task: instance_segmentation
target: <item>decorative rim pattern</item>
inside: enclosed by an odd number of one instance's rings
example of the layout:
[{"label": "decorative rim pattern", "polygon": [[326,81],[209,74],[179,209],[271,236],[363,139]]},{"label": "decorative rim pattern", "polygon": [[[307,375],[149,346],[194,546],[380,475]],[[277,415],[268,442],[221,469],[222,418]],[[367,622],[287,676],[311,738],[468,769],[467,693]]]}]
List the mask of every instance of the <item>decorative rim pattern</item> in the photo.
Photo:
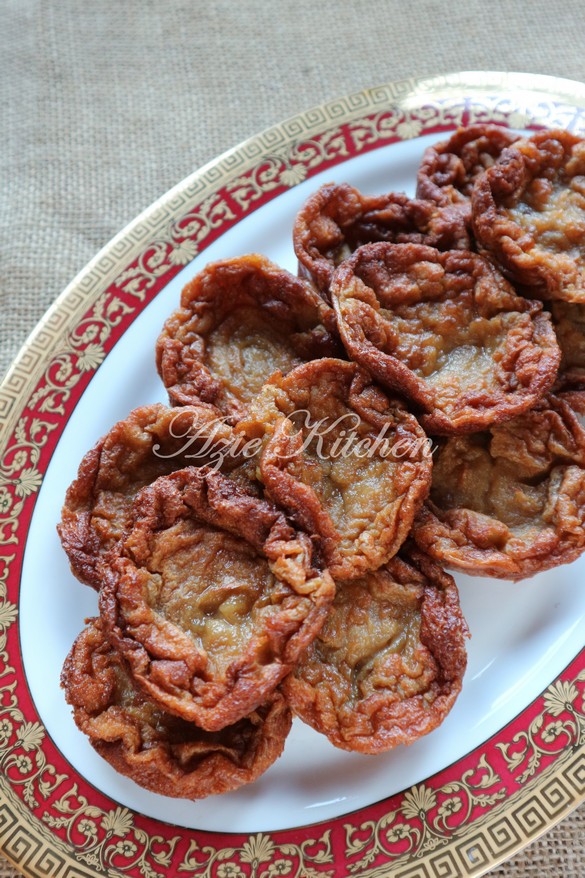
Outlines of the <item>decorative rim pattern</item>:
[{"label": "decorative rim pattern", "polygon": [[489,741],[435,776],[384,801],[329,822],[286,831],[234,835],[185,830],[163,824],[116,804],[75,775],[46,733],[30,699],[20,658],[17,620],[21,564],[31,516],[44,473],[68,417],[96,369],[139,313],[186,264],[245,216],[307,178],[352,157],[398,141],[490,119],[512,127],[562,127],[585,133],[585,85],[549,77],[494,73],[464,73],[386,85],[334,101],[290,119],[243,143],[180,183],[113,240],[59,297],[24,347],[0,389],[0,709],[0,850],[27,876],[141,876],[149,878],[182,873],[212,878],[355,876],[409,878],[479,876],[529,842],[585,798],[585,649],[533,704]]}]

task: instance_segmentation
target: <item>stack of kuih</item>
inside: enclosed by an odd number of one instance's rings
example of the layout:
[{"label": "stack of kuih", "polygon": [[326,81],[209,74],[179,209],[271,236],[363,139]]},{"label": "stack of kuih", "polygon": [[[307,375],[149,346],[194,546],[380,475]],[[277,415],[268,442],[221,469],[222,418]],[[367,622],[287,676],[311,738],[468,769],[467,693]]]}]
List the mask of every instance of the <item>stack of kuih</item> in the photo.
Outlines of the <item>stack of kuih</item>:
[{"label": "stack of kuih", "polygon": [[77,724],[103,758],[138,783],[165,795],[193,798],[224,792],[254,780],[281,754],[293,713],[342,748],[372,754],[412,742],[441,724],[461,689],[467,630],[453,578],[442,567],[514,581],[576,558],[585,550],[585,432],[581,422],[585,384],[585,142],[562,130],[521,138],[498,126],[474,126],[425,151],[414,200],[400,194],[366,196],[347,184],[327,184],[310,197],[295,220],[293,240],[300,267],[298,278],[256,254],[212,263],[187,284],[156,345],[157,366],[171,402],[134,409],[85,456],[67,493],[59,533],[76,577],[99,591],[100,615],[79,635],[65,664],[61,680]]}]

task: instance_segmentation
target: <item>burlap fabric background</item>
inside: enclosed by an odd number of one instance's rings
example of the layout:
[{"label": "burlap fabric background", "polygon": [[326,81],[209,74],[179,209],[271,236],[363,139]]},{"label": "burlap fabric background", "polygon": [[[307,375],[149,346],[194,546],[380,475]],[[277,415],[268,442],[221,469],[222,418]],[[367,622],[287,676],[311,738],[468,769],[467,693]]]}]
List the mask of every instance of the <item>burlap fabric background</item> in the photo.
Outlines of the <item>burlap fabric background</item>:
[{"label": "burlap fabric background", "polygon": [[[527,3],[516,0],[475,0],[446,4],[433,0],[371,0],[367,3],[305,0],[280,5],[276,0],[206,0],[98,0],[92,4],[81,0],[0,0],[1,203],[0,214],[1,372],[6,368],[53,298],[109,239],[168,188],[227,148],[290,115],[331,98],[394,79],[459,70],[484,69],[536,72],[585,80],[583,0],[543,0]],[[585,873],[585,811],[583,807],[519,855],[490,874],[510,878],[581,878]],[[18,874],[0,858],[0,878]]]}]

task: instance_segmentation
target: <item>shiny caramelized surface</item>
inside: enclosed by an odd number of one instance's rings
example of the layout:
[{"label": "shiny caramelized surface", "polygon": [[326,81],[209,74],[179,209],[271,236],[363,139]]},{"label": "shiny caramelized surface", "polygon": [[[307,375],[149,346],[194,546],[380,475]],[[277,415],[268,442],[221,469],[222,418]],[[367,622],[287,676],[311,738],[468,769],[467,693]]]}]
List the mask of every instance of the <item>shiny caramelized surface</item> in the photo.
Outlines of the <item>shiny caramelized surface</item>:
[{"label": "shiny caramelized surface", "polygon": [[[240,462],[231,429],[218,421],[218,414],[209,407],[189,406],[174,408],[154,404],[133,410],[127,417],[114,425],[110,430],[82,460],[76,478],[67,491],[58,530],[74,572],[80,580],[100,589],[101,578],[97,568],[102,558],[127,534],[132,522],[132,505],[138,492],[158,478],[190,464],[201,465],[217,462],[218,453],[228,469],[234,467]],[[222,453],[231,448],[233,455]]]},{"label": "shiny caramelized surface", "polygon": [[321,564],[313,566],[313,547],[309,537],[292,527],[276,507],[240,484],[208,468],[187,467],[157,480],[138,495],[134,505],[134,526],[116,554],[110,557],[106,584],[100,595],[100,609],[113,641],[128,662],[140,686],[166,708],[212,732],[234,723],[256,709],[273,692],[303,649],[320,628],[334,595],[334,582]]},{"label": "shiny caramelized surface", "polygon": [[364,753],[383,752],[404,743],[410,743],[435,728],[452,706],[459,691],[466,664],[465,641],[468,631],[460,609],[457,590],[453,579],[419,552],[407,550],[408,563],[403,556],[395,556],[384,566],[364,577],[338,583],[334,603],[323,628],[294,670],[284,681],[283,688],[291,707],[303,720],[328,737],[335,746]]},{"label": "shiny caramelized surface", "polygon": [[480,247],[489,252],[507,276],[525,287],[528,295],[545,299],[585,302],[585,141],[567,131],[542,131],[518,141],[502,154],[501,159],[476,181],[472,197],[473,228]]},{"label": "shiny caramelized surface", "polygon": [[[548,407],[546,400],[541,406],[511,421],[483,432],[463,437],[452,437],[441,442],[434,458],[433,478],[430,499],[443,512],[468,509],[491,518],[505,527],[496,535],[497,528],[490,533],[497,547],[503,547],[512,534],[528,541],[548,527],[558,528],[561,533],[565,525],[571,525],[572,517],[583,504],[582,488],[585,459],[585,436],[574,415],[559,401]],[[564,499],[567,521],[563,523],[563,505],[559,506],[559,499]],[[572,493],[576,509],[572,509],[567,505]],[[574,478],[575,482],[569,493],[569,487]]]},{"label": "shiny caramelized surface", "polygon": [[491,124],[477,124],[460,128],[445,141],[433,144],[426,149],[417,174],[417,196],[428,198],[440,204],[465,203],[470,196],[476,179],[497,161],[503,151],[519,137],[503,127]]},{"label": "shiny caramelized surface", "polygon": [[585,304],[558,301],[552,303],[552,312],[556,335],[562,352],[561,371],[575,367],[585,369]]},{"label": "shiny caramelized surface", "polygon": [[583,173],[577,176],[560,175],[553,181],[540,177],[531,181],[516,204],[505,211],[512,220],[528,232],[533,238],[537,247],[559,254],[567,254],[582,268],[585,263],[585,160]]},{"label": "shiny caramelized surface", "polygon": [[495,389],[501,383],[495,367],[504,356],[508,332],[513,328],[530,329],[531,315],[514,309],[514,305],[524,308],[524,303],[511,294],[512,290],[503,283],[498,290],[498,279],[487,272],[483,275],[476,272],[472,261],[464,255],[454,258],[451,265],[423,258],[404,263],[394,272],[381,270],[374,260],[360,272],[359,279],[364,283],[356,283],[350,293],[376,313],[375,326],[376,347],[395,357],[418,376],[433,385],[437,392],[455,396],[459,389],[473,385]]},{"label": "shiny caramelized surface", "polygon": [[530,453],[524,438],[501,434],[497,437],[484,433],[463,437],[451,437],[440,450],[435,460],[431,498],[441,509],[464,508],[495,518],[512,529],[539,528],[544,524],[544,515],[548,493],[548,480],[554,464],[552,460],[534,458]]},{"label": "shiny caramelized surface", "polygon": [[128,665],[108,640],[101,619],[93,619],[77,638],[64,664],[61,680],[77,726],[87,734],[92,745],[114,768],[145,787],[163,795],[194,799],[234,789],[257,778],[281,753],[291,725],[291,714],[280,692],[276,691],[256,711],[218,731],[208,731],[169,712],[143,692],[134,679]]},{"label": "shiny caramelized surface", "polygon": [[[360,455],[360,447],[373,447],[379,432],[360,419],[355,420],[355,412],[341,405],[332,397],[324,397],[323,406],[311,408],[314,417],[322,422],[323,434],[310,439],[308,430],[304,430],[305,441],[303,454],[292,459],[287,468],[290,474],[311,487],[330,517],[339,536],[338,551],[341,556],[349,557],[354,553],[356,544],[374,542],[386,523],[377,525],[375,520],[397,497],[401,489],[415,473],[416,464],[408,460],[400,460],[392,456],[392,446],[401,438],[391,432],[388,436],[388,451],[387,455],[375,454],[369,457]],[[416,453],[416,437],[412,437],[412,444]]]},{"label": "shiny caramelized surface", "polygon": [[384,572],[376,572],[363,579],[343,583],[338,589],[334,604],[322,631],[304,660],[302,672],[304,679],[315,685],[325,684],[335,692],[335,700],[341,714],[355,710],[358,702],[382,690],[388,690],[390,702],[397,701],[425,691],[435,675],[436,667],[434,661],[420,640],[422,586],[416,583],[399,584]]},{"label": "shiny caramelized surface", "polygon": [[212,331],[207,339],[206,356],[210,370],[237,399],[247,404],[256,396],[267,379],[276,371],[288,372],[301,362],[291,342],[291,334],[279,331],[277,322],[261,312],[250,308],[239,308],[232,313]]},{"label": "shiny caramelized surface", "polygon": [[227,533],[187,520],[182,520],[173,526],[154,534],[151,543],[151,553],[143,583],[144,600],[151,608],[191,637],[196,647],[205,651],[208,661],[208,673],[222,677],[232,662],[236,661],[254,634],[254,629],[260,618],[269,615],[279,587],[265,559],[259,556],[249,544]]},{"label": "shiny caramelized surface", "polygon": [[338,270],[332,281],[332,296],[344,344],[353,359],[367,368],[383,385],[408,399],[419,411],[423,427],[432,434],[472,432],[528,409],[554,383],[560,355],[549,314],[543,314],[541,303],[521,297],[489,261],[475,253],[456,250],[441,252],[434,248],[414,244],[394,245],[383,243],[362,247]]},{"label": "shiny caramelized surface", "polygon": [[426,438],[415,418],[373,384],[367,374],[352,364],[332,359],[323,359],[299,367],[285,377],[275,376],[265,387],[254,404],[249,420],[241,425],[244,430],[265,432],[267,438],[260,463],[261,474],[271,496],[291,512],[304,528],[321,536],[327,563],[334,577],[347,578],[381,565],[398,549],[428,488],[431,465]]},{"label": "shiny caramelized surface", "polygon": [[210,263],[183,288],[180,306],[166,321],[156,345],[157,368],[173,402],[181,404],[203,402],[211,403],[232,420],[239,420],[262,385],[276,370],[288,371],[298,363],[324,355],[334,355],[338,348],[331,309],[311,285],[257,253]]},{"label": "shiny caramelized surface", "polygon": [[[193,724],[169,713],[145,696],[137,687],[126,665],[120,660],[112,660],[113,676],[113,685],[110,697],[110,706],[123,711],[125,718],[138,732],[142,748],[148,748],[161,742],[172,747],[186,743],[200,737],[211,745],[215,743],[220,746],[221,735],[210,733],[197,729]],[[176,752],[180,752],[179,746]]]}]

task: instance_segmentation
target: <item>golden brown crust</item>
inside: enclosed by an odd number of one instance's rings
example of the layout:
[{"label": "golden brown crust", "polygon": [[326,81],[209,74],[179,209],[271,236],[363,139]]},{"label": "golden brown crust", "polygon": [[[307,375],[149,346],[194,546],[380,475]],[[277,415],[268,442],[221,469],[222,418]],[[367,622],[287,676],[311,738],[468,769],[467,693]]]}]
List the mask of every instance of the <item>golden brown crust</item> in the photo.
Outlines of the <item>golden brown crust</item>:
[{"label": "golden brown crust", "polygon": [[67,490],[58,531],[73,572],[80,581],[100,590],[99,560],[126,534],[131,523],[132,502],[137,492],[160,476],[190,464],[208,464],[234,468],[240,462],[238,452],[241,444],[229,426],[222,422],[214,408],[202,406],[171,409],[158,403],[135,409],[123,420],[114,425],[110,430],[82,459],[76,478]]},{"label": "golden brown crust", "polygon": [[129,777],[139,785],[160,794],[179,798],[196,799],[229,791],[256,780],[281,754],[291,725],[291,714],[281,693],[277,691],[249,716],[219,732],[211,733],[164,711],[138,689],[125,661],[111,646],[104,634],[101,620],[95,618],[76,640],[65,662],[61,678],[76,724],[88,737],[94,749],[120,773]]},{"label": "golden brown crust", "polygon": [[564,390],[576,390],[585,389],[585,304],[554,301],[551,305],[551,313],[557,339],[562,354],[559,372],[555,387]]},{"label": "golden brown crust", "polygon": [[532,410],[511,421],[491,428],[485,432],[443,440],[435,454],[431,494],[413,527],[413,537],[420,548],[442,564],[468,573],[517,580],[575,559],[585,550],[585,431],[567,400],[549,394]]},{"label": "golden brown crust", "polygon": [[503,152],[498,162],[477,179],[472,196],[473,229],[479,245],[491,254],[511,279],[527,288],[532,297],[585,302],[585,141],[565,131],[543,131],[517,142]]},{"label": "golden brown crust", "polygon": [[237,427],[249,436],[265,435],[265,446],[260,458],[260,475],[269,496],[307,531],[319,537],[327,567],[336,579],[356,577],[385,563],[400,547],[429,488],[432,464],[427,438],[414,417],[373,383],[368,373],[353,363],[332,359],[323,359],[299,366],[286,376],[276,375],[267,383],[255,403],[248,418]]},{"label": "golden brown crust", "polygon": [[351,357],[364,366],[385,386],[408,397],[421,411],[420,421],[428,432],[444,434],[475,431],[528,409],[554,384],[560,353],[549,314],[543,313],[541,303],[517,296],[506,280],[480,255],[463,251],[440,252],[435,249],[413,244],[395,245],[382,243],[363,246],[336,270],[331,289],[341,337]]},{"label": "golden brown crust", "polygon": [[401,193],[368,196],[346,183],[338,184],[330,183],[324,185],[308,199],[297,215],[293,229],[293,244],[299,263],[299,274],[310,279],[326,299],[330,300],[329,288],[335,268],[362,244],[381,241],[424,244],[442,249],[467,249],[470,244],[468,235],[457,215],[453,216],[449,211],[440,211],[433,202],[411,199]]},{"label": "golden brown crust", "polygon": [[459,217],[466,229],[471,229],[471,195],[475,181],[487,168],[491,167],[505,149],[518,140],[519,136],[500,126],[492,124],[479,124],[460,128],[448,139],[431,146],[425,150],[417,175],[417,197],[433,202],[442,208],[451,208]]},{"label": "golden brown crust", "polygon": [[585,426],[585,390],[581,390],[571,389],[572,390],[563,391],[557,394],[559,398],[566,402],[580,419],[580,423]]},{"label": "golden brown crust", "polygon": [[200,403],[211,404],[234,422],[240,419],[266,379],[277,370],[286,371],[306,360],[325,355],[335,355],[339,349],[331,310],[310,285],[257,254],[211,263],[183,288],[180,307],[167,320],[157,342],[156,351],[157,367],[173,405]]},{"label": "golden brown crust", "polygon": [[361,579],[338,584],[335,600],[323,629],[283,685],[283,690],[290,705],[301,719],[326,736],[336,747],[372,754],[389,750],[400,744],[409,744],[438,726],[451,708],[460,690],[466,663],[465,638],[469,635],[460,608],[455,581],[429,559],[412,549],[403,558],[396,556],[385,566]]},{"label": "golden brown crust", "polygon": [[134,525],[121,550],[109,557],[99,604],[112,641],[127,660],[138,683],[160,706],[213,732],[250,714],[274,690],[321,627],[334,594],[334,584],[327,571],[314,567],[311,538],[293,529],[271,504],[245,493],[232,480],[204,467],[184,469],[159,479],[139,494],[133,507]]}]

